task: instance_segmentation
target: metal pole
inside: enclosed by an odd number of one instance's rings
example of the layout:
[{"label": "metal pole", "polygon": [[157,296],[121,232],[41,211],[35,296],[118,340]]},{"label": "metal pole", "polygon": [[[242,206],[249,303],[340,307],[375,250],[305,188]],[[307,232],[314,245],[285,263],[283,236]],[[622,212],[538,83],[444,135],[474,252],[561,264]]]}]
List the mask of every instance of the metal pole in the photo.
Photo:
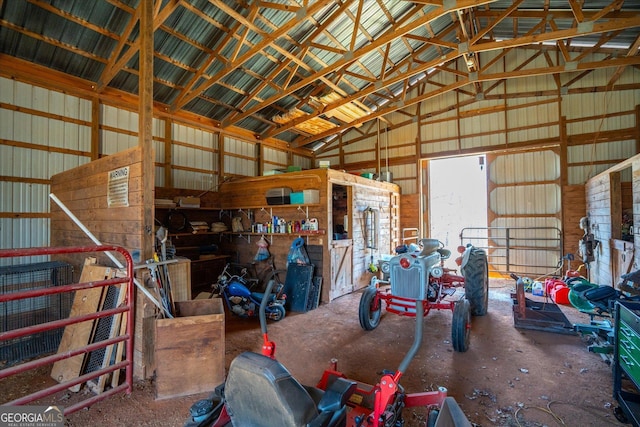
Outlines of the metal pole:
[{"label": "metal pole", "polygon": [[[53,193],[50,193],[50,197],[71,219],[96,245],[103,245],[80,220],[65,206],[63,202],[58,199]],[[165,312],[166,315],[170,318],[174,317],[168,310],[163,307],[161,303],[157,301],[153,295],[132,275],[133,282],[144,295],[151,300],[152,303]],[[123,269],[124,266],[110,251],[104,252],[116,265],[119,269]]]}]

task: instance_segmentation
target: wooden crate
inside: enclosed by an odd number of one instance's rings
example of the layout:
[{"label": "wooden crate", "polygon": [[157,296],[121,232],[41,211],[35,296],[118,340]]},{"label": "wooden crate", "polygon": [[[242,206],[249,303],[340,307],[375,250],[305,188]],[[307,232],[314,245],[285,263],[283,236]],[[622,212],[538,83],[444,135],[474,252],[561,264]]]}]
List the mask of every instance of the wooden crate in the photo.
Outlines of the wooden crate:
[{"label": "wooden crate", "polygon": [[156,399],[170,398],[211,391],[225,380],[225,315],[222,301],[219,297],[212,299],[175,302],[178,315],[172,319],[157,319],[155,325]]}]

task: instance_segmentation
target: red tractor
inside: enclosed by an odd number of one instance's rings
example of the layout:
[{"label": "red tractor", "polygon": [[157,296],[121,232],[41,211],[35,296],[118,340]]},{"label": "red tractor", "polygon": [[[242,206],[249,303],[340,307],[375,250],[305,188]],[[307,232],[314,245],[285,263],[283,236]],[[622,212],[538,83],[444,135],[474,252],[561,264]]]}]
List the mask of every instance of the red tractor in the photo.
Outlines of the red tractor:
[{"label": "red tractor", "polygon": [[[451,340],[455,351],[466,352],[469,347],[471,316],[484,316],[488,311],[488,267],[486,251],[470,245],[457,248],[461,255],[456,261],[463,275],[457,275],[455,269],[445,268],[444,263],[451,255],[451,251],[444,248],[443,243],[436,239],[420,239],[420,250],[401,253],[381,264],[382,278],[374,277],[362,294],[359,306],[359,319],[362,329],[369,331],[377,327],[381,319],[382,301],[386,302],[386,311],[405,316],[416,316],[416,300],[422,300],[423,313],[425,317],[431,310],[452,310],[453,314]],[[458,287],[464,287],[464,295],[459,298],[452,298]]]}]

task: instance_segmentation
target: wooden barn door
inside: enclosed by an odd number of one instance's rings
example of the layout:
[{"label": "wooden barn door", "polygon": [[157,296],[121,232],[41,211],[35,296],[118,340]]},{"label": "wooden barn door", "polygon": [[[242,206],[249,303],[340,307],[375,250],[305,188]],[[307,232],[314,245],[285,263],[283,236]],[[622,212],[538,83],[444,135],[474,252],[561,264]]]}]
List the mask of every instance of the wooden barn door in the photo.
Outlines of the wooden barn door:
[{"label": "wooden barn door", "polygon": [[331,282],[333,285],[330,294],[330,300],[351,292],[354,290],[352,273],[353,269],[353,246],[351,238],[342,240],[333,240],[330,247],[331,261]]}]

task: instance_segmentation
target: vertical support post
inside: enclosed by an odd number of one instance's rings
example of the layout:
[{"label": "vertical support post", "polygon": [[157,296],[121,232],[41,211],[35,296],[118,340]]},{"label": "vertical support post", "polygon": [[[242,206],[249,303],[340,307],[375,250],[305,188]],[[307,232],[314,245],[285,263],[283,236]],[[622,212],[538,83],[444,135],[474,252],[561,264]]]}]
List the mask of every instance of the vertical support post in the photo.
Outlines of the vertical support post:
[{"label": "vertical support post", "polygon": [[140,11],[140,43],[139,60],[140,64],[139,81],[139,144],[142,148],[142,164],[144,180],[143,185],[143,232],[141,252],[144,260],[153,257],[153,226],[154,204],[153,197],[155,181],[154,155],[152,133],[153,107],[153,0],[141,0],[139,5]]}]

